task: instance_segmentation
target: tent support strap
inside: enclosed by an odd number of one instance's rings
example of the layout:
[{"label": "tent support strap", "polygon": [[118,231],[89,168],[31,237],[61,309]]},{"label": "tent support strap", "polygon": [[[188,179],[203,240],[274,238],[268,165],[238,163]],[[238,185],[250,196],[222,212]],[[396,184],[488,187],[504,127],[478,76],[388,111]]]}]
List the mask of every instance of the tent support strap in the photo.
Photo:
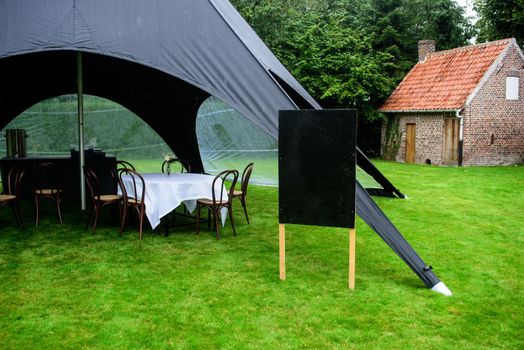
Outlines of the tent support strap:
[{"label": "tent support strap", "polygon": [[85,183],[83,177],[83,166],[85,165],[84,144],[84,126],[83,103],[83,74],[82,53],[77,51],[77,91],[78,123],[79,151],[79,160],[80,188],[81,208],[84,212],[86,208],[86,194]]}]

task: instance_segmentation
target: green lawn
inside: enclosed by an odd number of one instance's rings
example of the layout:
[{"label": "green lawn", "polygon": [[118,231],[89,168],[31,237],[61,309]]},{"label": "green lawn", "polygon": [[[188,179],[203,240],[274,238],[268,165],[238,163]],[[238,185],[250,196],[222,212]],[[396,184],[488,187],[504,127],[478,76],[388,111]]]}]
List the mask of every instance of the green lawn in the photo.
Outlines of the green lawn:
[{"label": "green lawn", "polygon": [[64,225],[57,224],[51,206],[46,206],[39,228],[32,227],[33,214],[30,202],[23,206],[27,230],[18,230],[9,209],[0,207],[0,349],[47,348],[91,348],[153,349],[160,348],[208,349],[463,349],[524,348],[524,279],[521,274],[524,263],[524,167],[493,167],[461,168],[398,164],[378,161],[377,166],[408,196],[408,200],[376,198],[379,204],[425,261],[433,266],[435,273],[455,294],[448,298],[429,290],[407,266],[361,221],[357,221],[357,267],[356,290],[347,290],[347,229],[287,225],[287,282],[278,279],[278,205],[276,188],[251,186],[248,201],[252,224],[247,226],[239,204],[235,209],[238,236],[234,238],[228,222],[219,242],[209,230],[196,237],[193,227],[177,228],[167,237],[147,229],[142,242],[138,241],[137,224],[132,222],[121,238],[105,207],[96,236],[84,230],[85,218],[77,209],[77,203],[65,202]]}]

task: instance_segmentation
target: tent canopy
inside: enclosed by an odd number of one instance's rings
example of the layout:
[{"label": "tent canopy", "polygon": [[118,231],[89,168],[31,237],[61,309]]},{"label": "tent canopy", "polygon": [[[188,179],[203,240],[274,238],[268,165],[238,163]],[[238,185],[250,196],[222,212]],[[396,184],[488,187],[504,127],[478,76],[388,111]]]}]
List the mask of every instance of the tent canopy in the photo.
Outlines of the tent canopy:
[{"label": "tent canopy", "polygon": [[277,133],[277,113],[279,109],[314,108],[320,107],[280,63],[228,1],[209,0],[179,1],[162,0],[153,3],[136,0],[115,1],[57,0],[28,1],[11,0],[2,2],[0,8],[0,129],[21,112],[41,100],[63,94],[76,93],[76,51],[84,52],[84,93],[111,99],[137,114],[157,132],[178,156],[188,159],[195,171],[203,171],[194,128],[197,109],[210,94],[218,97],[276,139]]},{"label": "tent canopy", "polygon": [[[21,112],[44,99],[77,91],[76,52],[83,52],[83,92],[113,100],[135,113],[153,128],[179,157],[187,159],[194,172],[204,171],[195,131],[195,122],[199,106],[210,95],[217,97],[239,112],[276,140],[278,131],[277,118],[279,110],[302,109],[320,109],[319,105],[291,75],[227,0],[200,0],[184,1],[158,0],[153,3],[137,0],[116,0],[109,2],[101,0],[5,0],[0,6],[0,129]],[[383,187],[370,193],[404,197],[373,165],[360,150],[357,163]]]}]

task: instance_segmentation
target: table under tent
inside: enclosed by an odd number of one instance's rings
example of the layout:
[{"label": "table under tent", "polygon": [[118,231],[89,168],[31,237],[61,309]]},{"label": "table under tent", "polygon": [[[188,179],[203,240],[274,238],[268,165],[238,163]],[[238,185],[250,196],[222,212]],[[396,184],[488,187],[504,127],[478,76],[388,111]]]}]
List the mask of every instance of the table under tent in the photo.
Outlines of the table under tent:
[{"label": "table under tent", "polygon": [[[136,0],[103,1],[43,0],[34,3],[6,0],[0,6],[0,76],[0,129],[4,128],[11,120],[38,102],[52,97],[75,93],[99,96],[118,103],[144,120],[165,142],[177,156],[188,161],[193,172],[205,172],[196,133],[197,114],[203,102],[213,95],[242,115],[276,141],[278,134],[278,110],[321,109],[319,105],[285,68],[227,0],[198,0],[187,2],[160,0],[153,3]],[[405,240],[373,201],[369,194],[404,197],[402,193],[391,184],[359,149],[357,159],[358,166],[380,184],[380,188],[366,190],[357,184],[357,214],[381,236],[427,286],[445,294],[451,293]]]}]

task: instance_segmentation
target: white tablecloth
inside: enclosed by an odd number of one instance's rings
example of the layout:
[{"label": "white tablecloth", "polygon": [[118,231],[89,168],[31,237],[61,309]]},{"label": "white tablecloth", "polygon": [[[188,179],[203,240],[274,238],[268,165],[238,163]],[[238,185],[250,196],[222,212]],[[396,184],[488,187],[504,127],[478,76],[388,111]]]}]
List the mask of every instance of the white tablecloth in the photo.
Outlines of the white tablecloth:
[{"label": "white tablecloth", "polygon": [[[212,199],[212,195],[211,188],[214,176],[202,174],[182,173],[173,173],[169,175],[162,173],[145,173],[141,174],[144,179],[146,188],[144,201],[146,210],[146,215],[153,229],[160,223],[160,218],[166,215],[183,203],[190,212],[193,212],[196,207],[196,200],[203,198]],[[130,176],[124,174],[122,181],[129,195],[131,196],[132,186],[132,181]],[[220,195],[220,180],[215,185],[215,194],[218,199]],[[228,209],[224,208],[221,211],[222,224],[224,224]],[[140,181],[137,181],[137,193],[140,195],[142,190]],[[224,189],[224,199],[227,199],[227,193]],[[118,193],[121,194],[120,188]]]}]

